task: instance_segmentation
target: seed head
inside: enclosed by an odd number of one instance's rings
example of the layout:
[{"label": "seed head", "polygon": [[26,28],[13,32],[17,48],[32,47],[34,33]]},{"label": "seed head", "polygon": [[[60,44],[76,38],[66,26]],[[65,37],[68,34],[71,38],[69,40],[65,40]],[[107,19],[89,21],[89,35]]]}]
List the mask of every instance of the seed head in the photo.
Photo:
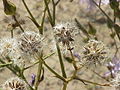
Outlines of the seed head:
[{"label": "seed head", "polygon": [[62,42],[63,45],[68,45],[74,41],[75,32],[77,28],[73,23],[66,22],[68,23],[60,24],[59,24],[54,27],[55,37],[56,38],[58,42]]},{"label": "seed head", "polygon": [[94,64],[94,65],[101,64],[107,59],[107,52],[108,54],[107,49],[105,46],[101,41],[91,40],[84,46],[84,49],[83,54],[82,61],[86,63],[85,64],[91,65]]},{"label": "seed head", "polygon": [[15,52],[17,46],[16,39],[13,39],[9,38],[11,39],[7,38],[3,38],[0,42],[0,48],[1,46],[0,51],[1,56],[5,57],[6,56],[12,52]]},{"label": "seed head", "polygon": [[16,77],[12,78],[6,81],[3,85],[3,90],[27,90],[26,87],[26,85],[24,81]]},{"label": "seed head", "polygon": [[2,40],[1,38],[0,44],[0,48],[1,46],[0,51],[0,55],[3,60],[5,60],[5,62],[12,62],[16,65],[20,66],[24,64],[22,63],[25,61],[22,60],[20,52],[19,52],[17,40],[12,38],[3,38]]},{"label": "seed head", "polygon": [[40,35],[34,32],[26,32],[20,35],[22,36],[19,38],[19,47],[23,55],[32,56],[33,56],[38,53],[41,54],[42,53],[43,41],[42,43],[43,38],[40,37]]}]

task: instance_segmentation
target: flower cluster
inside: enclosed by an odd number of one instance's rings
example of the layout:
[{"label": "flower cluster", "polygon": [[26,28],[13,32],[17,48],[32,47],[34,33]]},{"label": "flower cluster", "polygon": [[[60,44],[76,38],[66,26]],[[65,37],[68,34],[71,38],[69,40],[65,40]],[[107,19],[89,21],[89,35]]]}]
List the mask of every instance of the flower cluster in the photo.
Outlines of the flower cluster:
[{"label": "flower cluster", "polygon": [[107,64],[107,67],[109,71],[104,73],[104,77],[109,77],[110,75],[113,79],[120,70],[120,59],[116,57],[113,57],[112,61]]},{"label": "flower cluster", "polygon": [[22,34],[19,40],[19,46],[21,50],[24,54],[31,55],[35,55],[33,54],[40,53],[42,50],[42,45],[43,47],[42,43],[42,39],[39,34],[38,34],[34,32],[26,32]]},{"label": "flower cluster", "polygon": [[2,87],[3,89],[4,90],[27,90],[27,86],[24,81],[18,78],[19,77],[13,77],[15,78],[11,78],[4,83]]},{"label": "flower cluster", "polygon": [[75,32],[77,29],[77,27],[72,23],[66,22],[68,23],[59,24],[54,27],[55,36],[58,42],[62,42],[62,44],[67,46],[73,42],[74,40]]},{"label": "flower cluster", "polygon": [[17,39],[13,38],[15,39],[11,38],[3,38],[2,40],[1,38],[0,44],[0,48],[1,46],[0,51],[0,55],[2,59],[4,59],[5,62],[12,62],[16,65],[20,66],[23,65],[24,62],[21,57],[20,52],[18,48],[20,48],[18,46]]},{"label": "flower cluster", "polygon": [[34,56],[35,53],[41,53],[42,51],[42,39],[37,33],[33,32],[25,32],[27,33],[22,33],[20,37],[16,38],[5,38],[1,39],[0,44],[0,48],[1,46],[0,51],[0,56],[6,63],[9,62],[13,62],[14,65],[19,65],[17,66],[23,67],[26,61],[25,62],[26,58],[24,58],[24,56],[29,55],[30,59],[33,55]]},{"label": "flower cluster", "polygon": [[84,46],[84,50],[82,54],[83,54],[82,59],[82,60],[84,64],[92,65],[95,64],[93,65],[101,64],[105,61],[108,55],[106,54],[108,54],[107,49],[104,44],[100,41],[92,40],[91,40]]}]

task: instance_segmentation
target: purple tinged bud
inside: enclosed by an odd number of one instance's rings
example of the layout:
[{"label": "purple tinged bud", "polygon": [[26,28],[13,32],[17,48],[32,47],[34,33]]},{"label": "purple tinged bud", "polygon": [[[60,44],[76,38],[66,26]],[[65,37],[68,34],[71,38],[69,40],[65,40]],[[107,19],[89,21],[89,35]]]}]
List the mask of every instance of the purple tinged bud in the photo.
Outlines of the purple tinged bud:
[{"label": "purple tinged bud", "polygon": [[79,61],[81,59],[80,55],[78,53],[74,53],[74,55]]},{"label": "purple tinged bud", "polygon": [[30,82],[31,86],[33,86],[35,82],[36,75],[34,74],[32,74],[31,77],[31,81]]}]

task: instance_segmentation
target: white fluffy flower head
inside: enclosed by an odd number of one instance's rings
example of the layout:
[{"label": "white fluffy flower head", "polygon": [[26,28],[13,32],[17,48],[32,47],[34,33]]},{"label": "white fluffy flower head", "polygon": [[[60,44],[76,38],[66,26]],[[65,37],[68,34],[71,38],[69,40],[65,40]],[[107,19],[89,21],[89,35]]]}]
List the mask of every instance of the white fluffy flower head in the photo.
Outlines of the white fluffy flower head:
[{"label": "white fluffy flower head", "polygon": [[54,30],[55,36],[58,42],[62,42],[63,45],[68,45],[74,41],[74,38],[77,28],[75,25],[75,24],[67,22],[68,23],[64,23],[58,24],[54,27]]},{"label": "white fluffy flower head", "polygon": [[19,47],[23,56],[25,57],[23,58],[27,58],[28,60],[28,58],[33,60],[34,61],[33,59],[35,59],[36,55],[42,55],[43,43],[43,38],[37,33],[30,31],[28,32],[22,33],[19,39]]},{"label": "white fluffy flower head", "polygon": [[23,65],[23,61],[24,62],[21,57],[20,51],[19,51],[17,39],[13,38],[3,38],[2,40],[1,38],[0,44],[0,48],[1,46],[0,51],[0,55],[5,62],[13,62],[14,65],[18,65],[19,66]]},{"label": "white fluffy flower head", "polygon": [[95,64],[93,65],[101,64],[106,61],[104,60],[107,60],[108,54],[108,50],[106,46],[100,41],[92,40],[90,40],[84,47],[84,48],[83,54],[82,61],[90,65],[91,65]]}]

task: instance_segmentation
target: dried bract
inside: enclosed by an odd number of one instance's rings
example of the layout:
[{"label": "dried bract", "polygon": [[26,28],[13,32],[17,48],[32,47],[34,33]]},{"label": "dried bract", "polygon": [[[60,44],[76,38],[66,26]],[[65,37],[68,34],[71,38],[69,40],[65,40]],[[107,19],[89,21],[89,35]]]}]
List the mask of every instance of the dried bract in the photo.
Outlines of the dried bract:
[{"label": "dried bract", "polygon": [[104,44],[102,42],[94,40],[90,40],[84,47],[83,55],[82,60],[85,64],[91,65],[95,64],[93,65],[101,64],[106,60],[107,60],[108,55],[108,51]]},{"label": "dried bract", "polygon": [[75,32],[77,28],[73,23],[72,23],[66,22],[68,23],[59,24],[54,27],[55,37],[57,40],[57,42],[62,42],[63,45],[67,45],[67,46],[73,42],[74,40]]},{"label": "dried bract", "polygon": [[16,77],[12,78],[8,80],[4,83],[2,87],[3,87],[3,90],[27,90],[26,87],[26,85],[24,81]]},{"label": "dried bract", "polygon": [[28,57],[33,56],[37,54],[41,54],[42,53],[43,41],[42,43],[43,38],[40,37],[40,35],[34,32],[26,32],[20,35],[22,36],[19,38],[19,47],[22,52],[23,55],[27,55],[30,56]]}]

